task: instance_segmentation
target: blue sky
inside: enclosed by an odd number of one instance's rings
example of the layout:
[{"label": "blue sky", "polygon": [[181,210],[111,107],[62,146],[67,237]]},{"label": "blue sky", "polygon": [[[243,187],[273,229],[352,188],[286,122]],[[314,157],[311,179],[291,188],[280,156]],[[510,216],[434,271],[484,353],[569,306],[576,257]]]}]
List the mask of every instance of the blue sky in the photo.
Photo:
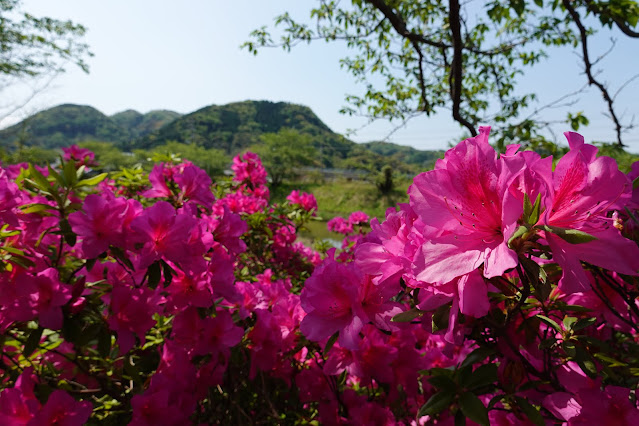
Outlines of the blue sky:
[{"label": "blue sky", "polygon": [[[296,47],[289,53],[276,49],[263,49],[256,57],[239,48],[254,28],[272,23],[275,15],[287,11],[295,18],[306,18],[315,0],[187,0],[183,2],[152,0],[23,0],[23,9],[33,14],[73,20],[89,28],[86,40],[95,56],[89,60],[90,70],[88,76],[72,66],[21,112],[5,121],[4,125],[21,118],[28,113],[63,103],[88,104],[109,115],[130,108],[143,112],[155,109],[167,109],[188,113],[208,105],[253,99],[294,102],[308,106],[333,130],[340,133],[366,125],[365,119],[339,115],[346,93],[360,93],[364,89],[355,83],[352,77],[339,67],[339,59],[349,54],[344,45],[321,42]],[[550,60],[522,78],[520,88],[539,93],[539,106],[547,103],[566,93],[579,89],[585,82],[585,76],[579,74],[579,57],[563,49],[561,53],[550,51]],[[453,122],[449,112],[444,111],[433,118],[418,118],[390,136],[389,141],[422,149],[442,149],[462,135],[461,128]],[[617,49],[600,65],[605,71],[600,77],[611,84],[612,91],[639,71],[639,43],[618,35]],[[589,89],[573,108],[582,111],[592,120],[589,126],[580,130],[588,140],[611,140],[614,136],[612,124],[602,113],[606,109],[597,90]],[[627,120],[638,112],[639,78],[629,85],[618,97],[620,111]],[[350,138],[360,142],[384,139],[395,125],[379,121],[360,130]],[[635,129],[624,137],[631,151],[639,152],[639,130]],[[609,45],[608,34],[603,34],[592,51],[602,53]],[[549,117],[565,118],[565,111],[549,111]],[[23,93],[18,88],[8,94],[17,100]],[[569,128],[565,125],[554,128],[558,134]]]}]

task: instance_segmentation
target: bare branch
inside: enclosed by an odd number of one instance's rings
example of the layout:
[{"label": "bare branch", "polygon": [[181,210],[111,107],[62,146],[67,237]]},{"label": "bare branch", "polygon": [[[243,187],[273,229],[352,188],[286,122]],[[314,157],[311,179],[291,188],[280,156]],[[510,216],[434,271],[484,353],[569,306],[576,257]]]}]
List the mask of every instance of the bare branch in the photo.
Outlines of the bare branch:
[{"label": "bare branch", "polygon": [[582,58],[584,62],[585,72],[588,78],[589,85],[595,85],[601,91],[602,95],[608,106],[610,117],[613,121],[615,125],[617,137],[617,143],[620,147],[624,147],[621,137],[622,127],[616,115],[613,104],[613,98],[609,95],[608,91],[604,85],[595,79],[592,70],[592,65],[589,56],[587,41],[588,36],[587,31],[582,22],[579,15],[573,7],[570,0],[562,0],[562,3],[572,18],[579,30],[582,48]]},{"label": "bare branch", "polygon": [[461,35],[460,14],[460,6],[458,0],[449,0],[449,22],[453,44],[453,57],[449,79],[450,85],[450,91],[452,102],[452,114],[454,119],[468,129],[473,137],[477,135],[477,133],[474,126],[462,116],[460,111],[463,76],[463,59],[462,55],[463,43]]}]

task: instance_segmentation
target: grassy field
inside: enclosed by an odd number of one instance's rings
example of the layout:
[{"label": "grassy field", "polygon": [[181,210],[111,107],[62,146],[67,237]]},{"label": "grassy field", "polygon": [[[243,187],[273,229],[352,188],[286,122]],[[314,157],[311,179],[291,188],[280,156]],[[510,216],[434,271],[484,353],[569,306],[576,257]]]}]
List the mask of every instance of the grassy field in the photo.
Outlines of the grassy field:
[{"label": "grassy field", "polygon": [[318,204],[318,216],[324,220],[328,220],[336,216],[346,217],[353,211],[363,211],[372,217],[377,217],[382,220],[388,207],[393,207],[400,203],[408,202],[407,189],[410,183],[408,180],[396,183],[396,188],[388,195],[382,195],[372,182],[340,179],[320,183],[308,182],[301,182],[285,183],[271,190],[271,201],[278,203],[284,202],[287,195],[294,189],[312,193],[316,197]]}]

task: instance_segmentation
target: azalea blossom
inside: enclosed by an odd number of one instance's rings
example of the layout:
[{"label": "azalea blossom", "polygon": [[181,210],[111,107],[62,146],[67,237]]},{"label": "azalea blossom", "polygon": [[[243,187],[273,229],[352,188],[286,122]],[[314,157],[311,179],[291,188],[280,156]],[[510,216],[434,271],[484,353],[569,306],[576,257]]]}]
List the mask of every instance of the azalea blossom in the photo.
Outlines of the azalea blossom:
[{"label": "azalea blossom", "polygon": [[409,189],[411,206],[420,219],[437,230],[437,234],[429,236],[415,256],[415,275],[418,280],[430,283],[446,283],[457,277],[468,273],[483,265],[483,274],[488,278],[500,275],[518,264],[516,253],[508,247],[508,240],[514,231],[523,210],[522,205],[513,197],[506,197],[508,187],[514,176],[510,166],[500,159],[488,142],[489,127],[480,127],[478,136],[463,141],[447,152],[443,160],[438,160],[434,170],[418,175]]}]

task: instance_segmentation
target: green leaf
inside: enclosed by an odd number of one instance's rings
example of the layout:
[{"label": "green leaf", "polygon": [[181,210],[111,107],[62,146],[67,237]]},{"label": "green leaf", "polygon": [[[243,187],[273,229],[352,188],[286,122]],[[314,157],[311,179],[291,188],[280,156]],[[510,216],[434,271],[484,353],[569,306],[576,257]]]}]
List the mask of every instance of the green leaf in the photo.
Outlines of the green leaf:
[{"label": "green leaf", "polygon": [[574,229],[556,227],[554,226],[544,225],[544,230],[548,232],[552,233],[558,236],[567,242],[571,244],[580,244],[590,242],[598,239],[596,237],[580,230]]},{"label": "green leaf", "polygon": [[497,364],[490,363],[479,366],[472,374],[468,382],[461,384],[469,390],[473,390],[473,389],[491,385],[498,380],[497,373]]},{"label": "green leaf", "polygon": [[558,323],[551,319],[543,315],[539,314],[535,316],[537,317],[544,322],[552,327],[557,331],[561,333],[563,332],[562,328],[560,327]]},{"label": "green leaf", "polygon": [[576,346],[576,353],[575,360],[579,366],[586,375],[592,379],[598,378],[598,371],[595,362],[591,355],[587,352],[580,346]]},{"label": "green leaf", "polygon": [[454,425],[457,426],[465,426],[466,424],[466,418],[461,410],[458,409],[455,414],[454,421]]},{"label": "green leaf", "polygon": [[520,408],[532,423],[538,426],[544,426],[545,422],[542,416],[539,411],[524,398],[515,395],[515,399],[519,408]]},{"label": "green leaf", "polygon": [[475,422],[482,425],[489,425],[488,411],[479,398],[473,392],[466,392],[460,396],[459,401],[460,408],[465,416]]},{"label": "green leaf", "polygon": [[532,212],[533,208],[532,204],[528,195],[529,194],[524,194],[523,215],[523,219],[525,223],[530,223],[529,220],[528,220]]},{"label": "green leaf", "polygon": [[167,263],[163,260],[160,260],[161,263],[164,277],[164,281],[163,285],[166,289],[171,283],[173,278],[174,271],[172,267]]},{"label": "green leaf", "polygon": [[72,188],[76,185],[77,181],[77,177],[75,165],[74,161],[69,161],[63,164],[63,172],[62,176],[65,183],[65,187]]},{"label": "green leaf", "polygon": [[111,335],[106,328],[102,328],[98,334],[98,340],[97,349],[100,356],[105,359],[110,357],[111,347],[111,341],[112,343]]},{"label": "green leaf", "polygon": [[533,227],[537,222],[539,220],[540,212],[541,194],[538,194],[534,204],[532,204],[527,194],[524,194],[524,207],[523,222]]},{"label": "green leaf", "polygon": [[418,413],[418,418],[428,415],[430,416],[434,416],[438,414],[448,407],[449,407],[453,400],[455,396],[454,392],[447,390],[443,390],[431,396],[427,402],[421,407]]},{"label": "green leaf", "polygon": [[529,217],[528,218],[528,223],[531,225],[535,225],[538,221],[540,216],[540,212],[541,194],[538,194]]},{"label": "green leaf", "polygon": [[495,350],[490,348],[482,348],[474,349],[474,351],[467,355],[463,362],[460,364],[460,368],[465,366],[474,364],[482,361],[495,353]]},{"label": "green leaf", "polygon": [[589,312],[592,310],[590,309],[582,306],[576,305],[564,305],[566,306],[561,306],[560,305],[559,310],[563,311],[580,312]]},{"label": "green leaf", "polygon": [[97,260],[97,258],[92,258],[94,259],[89,259],[85,261],[85,267],[88,272],[90,272],[93,268]]},{"label": "green leaf", "polygon": [[529,281],[534,285],[535,285],[539,282],[540,266],[536,262],[522,255],[523,256],[519,256],[520,263],[521,263],[527,276]]},{"label": "green leaf", "polygon": [[24,346],[23,355],[27,359],[35,350],[39,346],[42,335],[44,330],[41,326],[36,329],[31,331]]},{"label": "green leaf", "polygon": [[530,231],[528,227],[524,225],[521,225],[513,234],[509,239],[508,242],[508,246],[511,247],[511,243],[516,239],[522,236],[527,232]]},{"label": "green leaf", "polygon": [[109,249],[114,258],[118,259],[119,260],[132,271],[134,270],[134,267],[132,263],[128,258],[125,253],[122,249],[118,247],[113,246]]},{"label": "green leaf", "polygon": [[37,213],[49,210],[53,210],[53,211],[57,210],[56,207],[47,204],[41,203],[34,203],[30,204],[27,204],[20,206],[21,211],[26,214],[33,213]]},{"label": "green leaf", "polygon": [[35,186],[45,192],[51,192],[51,185],[49,181],[31,164],[29,164],[29,173],[30,179],[35,185]]},{"label": "green leaf", "polygon": [[130,356],[126,356],[124,361],[123,364],[124,370],[134,381],[138,383],[142,383],[143,381],[141,377],[137,367],[134,365]]},{"label": "green leaf", "polygon": [[65,317],[64,320],[62,330],[62,335],[64,339],[70,342],[78,345],[77,340],[82,333],[81,324],[76,317]]},{"label": "green leaf", "polygon": [[566,316],[563,320],[564,329],[566,330],[570,330],[575,322],[577,322],[577,318],[576,317]]},{"label": "green leaf", "polygon": [[391,320],[393,322],[399,322],[401,323],[406,322],[410,322],[416,318],[420,317],[424,315],[424,312],[416,308],[414,308],[407,311],[403,312],[402,312],[394,316]]},{"label": "green leaf", "polygon": [[54,178],[58,183],[60,186],[64,186],[65,184],[63,178],[62,180],[62,176],[49,165],[46,167],[48,167],[49,175],[54,177]]},{"label": "green leaf", "polygon": [[574,342],[569,340],[562,342],[562,347],[568,356],[574,358],[576,355],[576,346]]},{"label": "green leaf", "polygon": [[77,184],[76,187],[85,186],[94,186],[96,185],[105,179],[108,175],[108,173],[103,173],[87,179],[80,180]]},{"label": "green leaf", "polygon": [[449,313],[451,308],[449,304],[443,305],[436,309],[432,316],[432,333],[435,333],[439,331],[448,329],[449,321]]},{"label": "green leaf", "polygon": [[575,323],[572,329],[575,331],[578,331],[595,324],[597,322],[597,318],[596,317],[592,317],[590,318],[585,318],[581,319]]},{"label": "green leaf", "polygon": [[456,384],[451,378],[444,375],[436,375],[438,376],[433,376],[428,379],[428,381],[431,385],[440,390],[444,390],[453,391],[456,389]]},{"label": "green leaf", "polygon": [[66,218],[62,218],[59,223],[60,227],[60,229],[63,235],[66,242],[72,247],[76,244],[77,236],[72,230],[71,226]]},{"label": "green leaf", "polygon": [[330,337],[325,346],[323,353],[326,354],[330,351],[337,340],[339,336],[339,331],[337,331]]},{"label": "green leaf", "polygon": [[147,285],[152,289],[156,289],[161,277],[161,269],[159,261],[155,261],[148,267],[147,271],[148,281]]},{"label": "green leaf", "polygon": [[603,361],[609,364],[609,367],[626,367],[629,365],[625,363],[600,353],[597,353],[593,355],[597,360]]}]

